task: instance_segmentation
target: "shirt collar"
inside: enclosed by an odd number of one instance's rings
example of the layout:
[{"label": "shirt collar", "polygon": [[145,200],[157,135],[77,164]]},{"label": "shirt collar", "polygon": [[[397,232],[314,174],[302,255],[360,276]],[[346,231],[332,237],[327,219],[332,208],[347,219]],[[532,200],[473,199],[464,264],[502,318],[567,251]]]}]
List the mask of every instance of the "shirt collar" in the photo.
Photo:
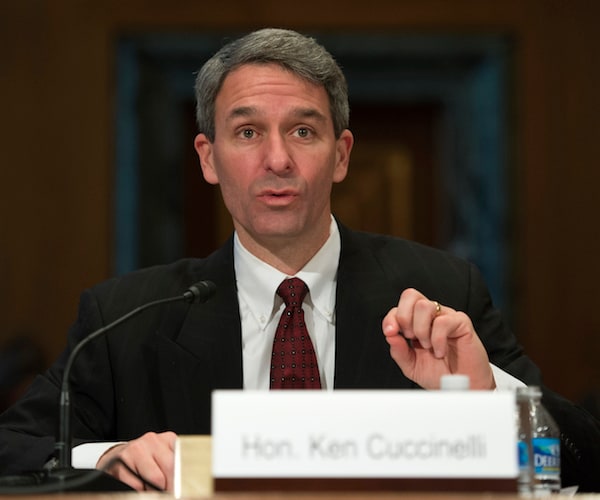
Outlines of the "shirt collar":
[{"label": "shirt collar", "polygon": [[[249,252],[241,243],[236,232],[234,236],[234,261],[238,293],[241,305],[245,305],[261,327],[265,328],[283,301],[276,295],[276,289],[284,279],[290,277],[262,261]],[[311,259],[295,276],[303,280],[309,288],[309,294],[305,301],[312,304],[315,310],[331,323],[334,323],[336,279],[341,246],[338,226],[332,216],[329,237],[325,243]]]}]

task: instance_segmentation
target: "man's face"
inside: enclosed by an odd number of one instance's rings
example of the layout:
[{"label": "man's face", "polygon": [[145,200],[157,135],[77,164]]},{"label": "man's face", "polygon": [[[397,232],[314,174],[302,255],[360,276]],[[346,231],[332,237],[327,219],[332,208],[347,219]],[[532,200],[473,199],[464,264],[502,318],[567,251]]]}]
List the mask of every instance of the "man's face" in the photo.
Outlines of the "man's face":
[{"label": "man's face", "polygon": [[274,64],[252,64],[242,66],[231,72],[224,81],[215,103],[215,140],[211,143],[203,133],[196,137],[195,144],[206,181],[220,186],[223,198],[242,242],[249,250],[257,245],[270,249],[296,241],[302,241],[304,245],[322,244],[329,234],[330,214],[330,195],[332,183],[342,181],[346,176],[350,151],[353,141],[351,131],[345,130],[339,139],[335,138],[328,97],[323,87],[312,84]]}]

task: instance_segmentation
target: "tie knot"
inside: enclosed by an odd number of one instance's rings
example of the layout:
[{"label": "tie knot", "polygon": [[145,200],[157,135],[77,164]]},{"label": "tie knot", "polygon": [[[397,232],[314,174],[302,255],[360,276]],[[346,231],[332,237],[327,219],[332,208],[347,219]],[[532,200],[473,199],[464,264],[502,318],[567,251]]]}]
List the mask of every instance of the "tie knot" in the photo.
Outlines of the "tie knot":
[{"label": "tie knot", "polygon": [[276,293],[282,298],[286,306],[292,306],[301,304],[308,291],[307,285],[299,278],[293,278],[289,279],[285,279],[279,286]]}]

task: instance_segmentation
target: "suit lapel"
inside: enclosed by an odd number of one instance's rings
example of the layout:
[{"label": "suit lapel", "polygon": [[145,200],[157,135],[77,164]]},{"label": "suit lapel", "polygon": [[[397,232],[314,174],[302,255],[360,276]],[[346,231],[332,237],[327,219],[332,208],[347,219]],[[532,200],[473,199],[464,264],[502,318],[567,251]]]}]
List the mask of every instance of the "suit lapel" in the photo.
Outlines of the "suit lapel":
[{"label": "suit lapel", "polygon": [[377,253],[369,237],[351,231],[340,225],[341,251],[336,296],[336,323],[335,388],[406,388],[414,386],[403,374],[389,355],[389,347],[382,333],[381,326],[383,318],[391,308],[397,305],[399,290],[393,286],[382,265],[377,258]]},{"label": "suit lapel", "polygon": [[161,376],[158,381],[162,389],[165,418],[179,433],[202,433],[210,431],[210,404],[212,390],[219,388],[242,388],[242,360],[241,331],[232,253],[232,239],[226,245],[206,259],[199,260],[194,272],[196,280],[205,279],[213,281],[217,289],[215,295],[207,303],[188,306],[179,328],[162,328],[157,337],[157,359]]}]

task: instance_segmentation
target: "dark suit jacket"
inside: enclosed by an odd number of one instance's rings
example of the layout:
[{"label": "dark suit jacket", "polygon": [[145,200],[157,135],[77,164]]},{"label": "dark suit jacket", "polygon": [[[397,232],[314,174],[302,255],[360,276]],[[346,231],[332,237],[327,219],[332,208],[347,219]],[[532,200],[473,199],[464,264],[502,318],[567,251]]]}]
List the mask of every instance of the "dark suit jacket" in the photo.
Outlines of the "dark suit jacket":
[{"label": "dark suit jacket", "polygon": [[[243,388],[241,331],[233,262],[233,247],[231,238],[221,249],[205,259],[189,259],[132,273],[100,284],[82,294],[78,317],[70,332],[68,349],[44,375],[38,377],[24,398],[0,417],[0,474],[41,468],[52,453],[57,423],[59,387],[65,360],[72,347],[88,334],[140,305],[156,299],[177,295],[199,280],[212,280],[217,286],[216,295],[205,304],[174,303],[146,311],[86,346],[73,368],[72,375],[74,438],[83,441],[129,440],[149,431],[171,430],[181,434],[210,434],[211,392],[218,388]],[[495,309],[480,275],[472,265],[439,251],[400,239],[354,232],[341,226],[341,248],[336,301],[335,388],[418,388],[405,377],[392,359],[381,329],[382,318],[397,302],[403,289],[414,287],[430,298],[468,314],[487,349],[491,362],[529,384],[542,385],[539,370],[525,355]],[[586,413],[546,389],[544,402],[563,431],[563,484],[578,484],[585,489],[600,490],[600,479],[595,473],[600,470],[600,430],[596,421]]]}]

